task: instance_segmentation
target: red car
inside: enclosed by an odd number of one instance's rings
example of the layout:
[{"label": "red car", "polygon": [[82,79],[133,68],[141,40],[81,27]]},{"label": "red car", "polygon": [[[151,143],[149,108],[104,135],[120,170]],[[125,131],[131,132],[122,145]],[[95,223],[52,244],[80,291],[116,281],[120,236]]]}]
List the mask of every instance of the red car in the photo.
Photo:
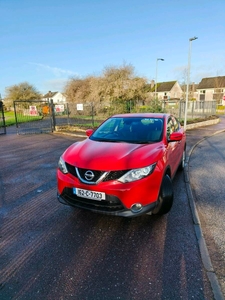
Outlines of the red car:
[{"label": "red car", "polygon": [[186,142],[185,132],[176,118],[169,114],[141,113],[137,114],[125,114],[115,115],[107,119],[95,130],[89,129],[86,133],[88,137],[82,141],[76,142],[67,149],[60,158],[57,172],[58,198],[60,202],[76,207],[106,214],[129,217],[138,216],[144,214],[167,214],[171,208],[173,201],[173,193],[172,180],[178,168],[183,169],[185,164]]}]

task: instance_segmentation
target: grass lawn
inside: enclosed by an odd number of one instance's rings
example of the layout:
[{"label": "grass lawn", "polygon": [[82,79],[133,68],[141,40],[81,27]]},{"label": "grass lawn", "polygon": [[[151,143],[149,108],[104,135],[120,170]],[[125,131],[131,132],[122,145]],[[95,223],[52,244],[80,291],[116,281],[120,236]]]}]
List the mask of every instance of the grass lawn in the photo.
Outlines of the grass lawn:
[{"label": "grass lawn", "polygon": [[[6,126],[14,125],[16,124],[15,115],[13,111],[9,111],[11,112],[4,112]],[[28,122],[42,119],[42,117],[40,116],[24,116],[20,114],[17,117],[17,122],[20,123]]]}]

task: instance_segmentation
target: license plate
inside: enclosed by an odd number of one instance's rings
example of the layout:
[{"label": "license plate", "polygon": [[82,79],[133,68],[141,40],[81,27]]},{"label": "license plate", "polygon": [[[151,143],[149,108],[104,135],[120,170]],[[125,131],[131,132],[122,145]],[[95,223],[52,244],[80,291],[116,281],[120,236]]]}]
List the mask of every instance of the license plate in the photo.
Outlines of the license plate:
[{"label": "license plate", "polygon": [[73,194],[75,194],[79,197],[90,199],[101,201],[101,200],[105,200],[105,193],[99,192],[88,190],[77,188],[73,188]]}]

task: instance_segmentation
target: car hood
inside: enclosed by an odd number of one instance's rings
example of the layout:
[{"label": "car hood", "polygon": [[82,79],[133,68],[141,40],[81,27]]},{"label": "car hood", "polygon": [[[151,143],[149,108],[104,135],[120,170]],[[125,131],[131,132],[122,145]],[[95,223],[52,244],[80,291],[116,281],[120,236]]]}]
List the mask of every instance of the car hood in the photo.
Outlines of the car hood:
[{"label": "car hood", "polygon": [[98,169],[105,170],[105,171],[109,170],[130,169],[144,167],[151,164],[156,162],[162,157],[163,147],[163,143],[145,144],[135,144],[120,142],[103,142],[87,139],[83,141],[75,143],[66,150],[63,155],[63,159],[68,163],[75,166],[80,168],[100,170]]}]

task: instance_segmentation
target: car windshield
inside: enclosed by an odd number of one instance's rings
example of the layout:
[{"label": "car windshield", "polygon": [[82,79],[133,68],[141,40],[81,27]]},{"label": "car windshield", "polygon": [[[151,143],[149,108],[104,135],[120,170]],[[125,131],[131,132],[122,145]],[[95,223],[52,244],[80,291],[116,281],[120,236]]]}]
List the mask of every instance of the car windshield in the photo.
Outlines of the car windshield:
[{"label": "car windshield", "polygon": [[112,117],[104,122],[91,136],[90,139],[95,141],[116,142],[141,143],[153,143],[158,142],[162,139],[163,125],[163,119],[150,117]]}]

